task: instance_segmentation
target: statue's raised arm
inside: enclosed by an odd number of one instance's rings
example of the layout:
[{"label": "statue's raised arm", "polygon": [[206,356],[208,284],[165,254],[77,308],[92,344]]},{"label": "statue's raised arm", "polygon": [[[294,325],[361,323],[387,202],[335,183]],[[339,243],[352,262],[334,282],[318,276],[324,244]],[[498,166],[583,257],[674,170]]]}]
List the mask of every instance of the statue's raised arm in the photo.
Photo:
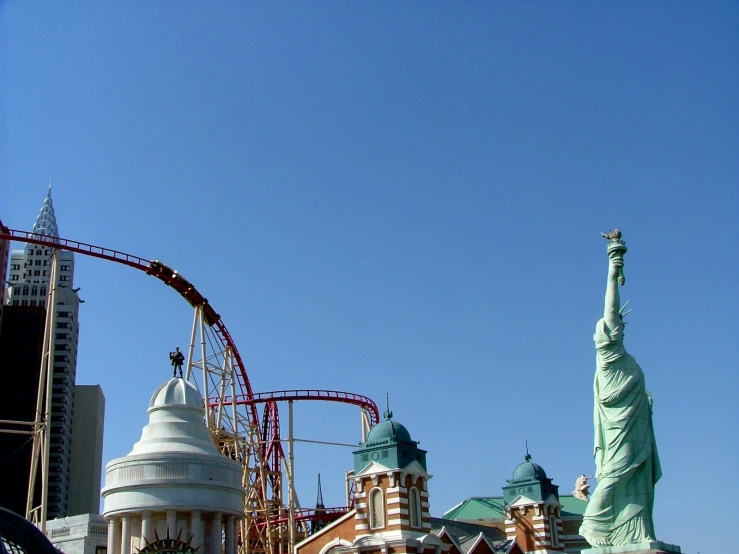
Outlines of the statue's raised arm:
[{"label": "statue's raised arm", "polygon": [[601,235],[609,240],[607,251],[609,258],[609,265],[605,301],[604,316],[604,320],[611,332],[616,332],[621,325],[619,285],[624,286],[625,280],[623,273],[623,257],[627,250],[626,243],[621,239],[622,233],[617,229],[608,232]]}]

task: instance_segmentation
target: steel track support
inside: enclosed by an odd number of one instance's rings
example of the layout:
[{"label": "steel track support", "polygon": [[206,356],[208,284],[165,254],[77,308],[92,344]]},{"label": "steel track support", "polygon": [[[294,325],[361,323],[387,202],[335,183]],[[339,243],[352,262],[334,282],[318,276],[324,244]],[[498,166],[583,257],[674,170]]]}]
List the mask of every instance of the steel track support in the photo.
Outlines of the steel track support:
[{"label": "steel track support", "polygon": [[211,433],[213,432],[212,417],[208,399],[210,398],[210,391],[209,384],[206,346],[205,325],[202,304],[195,307],[197,316],[196,319],[199,329],[201,342],[201,357],[203,376],[203,385],[204,403],[206,414],[205,421],[207,427]]},{"label": "steel track support", "polygon": [[[224,404],[227,382],[227,376],[230,375],[231,382],[233,379],[233,368],[230,363],[230,348],[228,348],[224,353],[223,363],[221,368],[220,383],[220,391],[217,412],[217,416],[215,424],[215,430],[221,429],[223,420]],[[234,434],[236,434],[236,421],[234,421]],[[231,370],[229,374],[229,366]]]},{"label": "steel track support", "polygon": [[288,552],[292,553],[295,545],[295,500],[294,475],[294,403],[291,399],[288,403],[288,469],[288,511],[289,533]]},{"label": "steel track support", "polygon": [[197,329],[197,324],[199,316],[197,306],[194,312],[194,316],[190,340],[188,348],[186,379],[190,382],[192,373],[193,359]]},{"label": "steel track support", "polygon": [[[36,410],[36,418],[34,424],[33,442],[27,501],[26,518],[39,526],[40,530],[45,533],[48,507],[48,490],[50,447],[52,386],[53,380],[54,338],[56,314],[56,297],[57,287],[56,278],[58,271],[59,248],[55,248],[52,253],[49,287],[47,298],[46,313]],[[40,506],[33,507],[37,472],[38,474],[40,461],[41,489]]]}]

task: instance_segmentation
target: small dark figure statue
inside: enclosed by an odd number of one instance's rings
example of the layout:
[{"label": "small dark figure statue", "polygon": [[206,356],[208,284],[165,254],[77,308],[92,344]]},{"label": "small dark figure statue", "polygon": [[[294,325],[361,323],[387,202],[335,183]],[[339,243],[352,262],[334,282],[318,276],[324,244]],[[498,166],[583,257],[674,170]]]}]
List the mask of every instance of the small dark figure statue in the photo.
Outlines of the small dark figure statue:
[{"label": "small dark figure statue", "polygon": [[182,370],[182,366],[184,362],[184,355],[180,351],[178,346],[175,351],[169,353],[169,357],[173,368],[173,378],[175,377],[178,370],[181,378],[183,377]]}]

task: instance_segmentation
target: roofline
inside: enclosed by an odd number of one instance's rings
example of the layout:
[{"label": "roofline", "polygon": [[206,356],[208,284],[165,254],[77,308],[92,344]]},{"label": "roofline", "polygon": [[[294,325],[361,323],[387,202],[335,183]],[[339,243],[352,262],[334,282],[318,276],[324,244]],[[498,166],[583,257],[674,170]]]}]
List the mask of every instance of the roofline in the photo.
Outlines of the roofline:
[{"label": "roofline", "polygon": [[356,507],[345,514],[345,515],[332,522],[328,525],[317,532],[307,537],[302,541],[298,543],[294,546],[294,552],[297,552],[298,548],[304,546],[312,541],[317,538],[321,536],[326,532],[336,526],[345,521],[350,517],[354,517],[356,513]]}]

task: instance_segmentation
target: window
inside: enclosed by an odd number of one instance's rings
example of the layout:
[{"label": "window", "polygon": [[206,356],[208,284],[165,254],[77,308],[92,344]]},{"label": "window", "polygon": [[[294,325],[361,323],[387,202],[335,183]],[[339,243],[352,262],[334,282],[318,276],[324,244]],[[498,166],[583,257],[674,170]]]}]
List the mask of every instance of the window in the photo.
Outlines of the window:
[{"label": "window", "polygon": [[40,266],[41,264],[41,260],[35,260],[35,264],[36,266]]},{"label": "window", "polygon": [[409,501],[410,523],[411,527],[421,527],[421,516],[420,495],[418,490],[416,487],[412,487],[409,492]]},{"label": "window", "polygon": [[40,270],[34,270],[33,275],[36,276],[40,276]]},{"label": "window", "polygon": [[384,528],[384,496],[382,490],[377,487],[370,492],[369,515],[369,522],[371,530],[372,529]]},{"label": "window", "polygon": [[18,280],[18,275],[16,274],[11,274],[10,279],[11,281],[15,281]]},{"label": "window", "polygon": [[65,282],[63,281],[68,281],[68,276],[64,275],[60,277],[60,281]]},{"label": "window", "polygon": [[20,264],[13,264],[11,267],[12,270],[20,270]]},{"label": "window", "polygon": [[551,514],[549,518],[549,522],[551,541],[551,545],[554,549],[559,546],[559,541],[556,521],[555,517]]},{"label": "window", "polygon": [[68,265],[61,265],[61,271],[68,271],[70,270],[70,266]]},{"label": "window", "polygon": [[49,276],[49,272],[48,270],[44,270],[43,273],[44,276]]},{"label": "window", "polygon": [[38,287],[36,286],[32,286],[31,289],[31,295],[38,295]]},{"label": "window", "polygon": [[57,313],[57,317],[67,318],[70,317],[70,312],[64,311],[60,311],[58,312]]}]

